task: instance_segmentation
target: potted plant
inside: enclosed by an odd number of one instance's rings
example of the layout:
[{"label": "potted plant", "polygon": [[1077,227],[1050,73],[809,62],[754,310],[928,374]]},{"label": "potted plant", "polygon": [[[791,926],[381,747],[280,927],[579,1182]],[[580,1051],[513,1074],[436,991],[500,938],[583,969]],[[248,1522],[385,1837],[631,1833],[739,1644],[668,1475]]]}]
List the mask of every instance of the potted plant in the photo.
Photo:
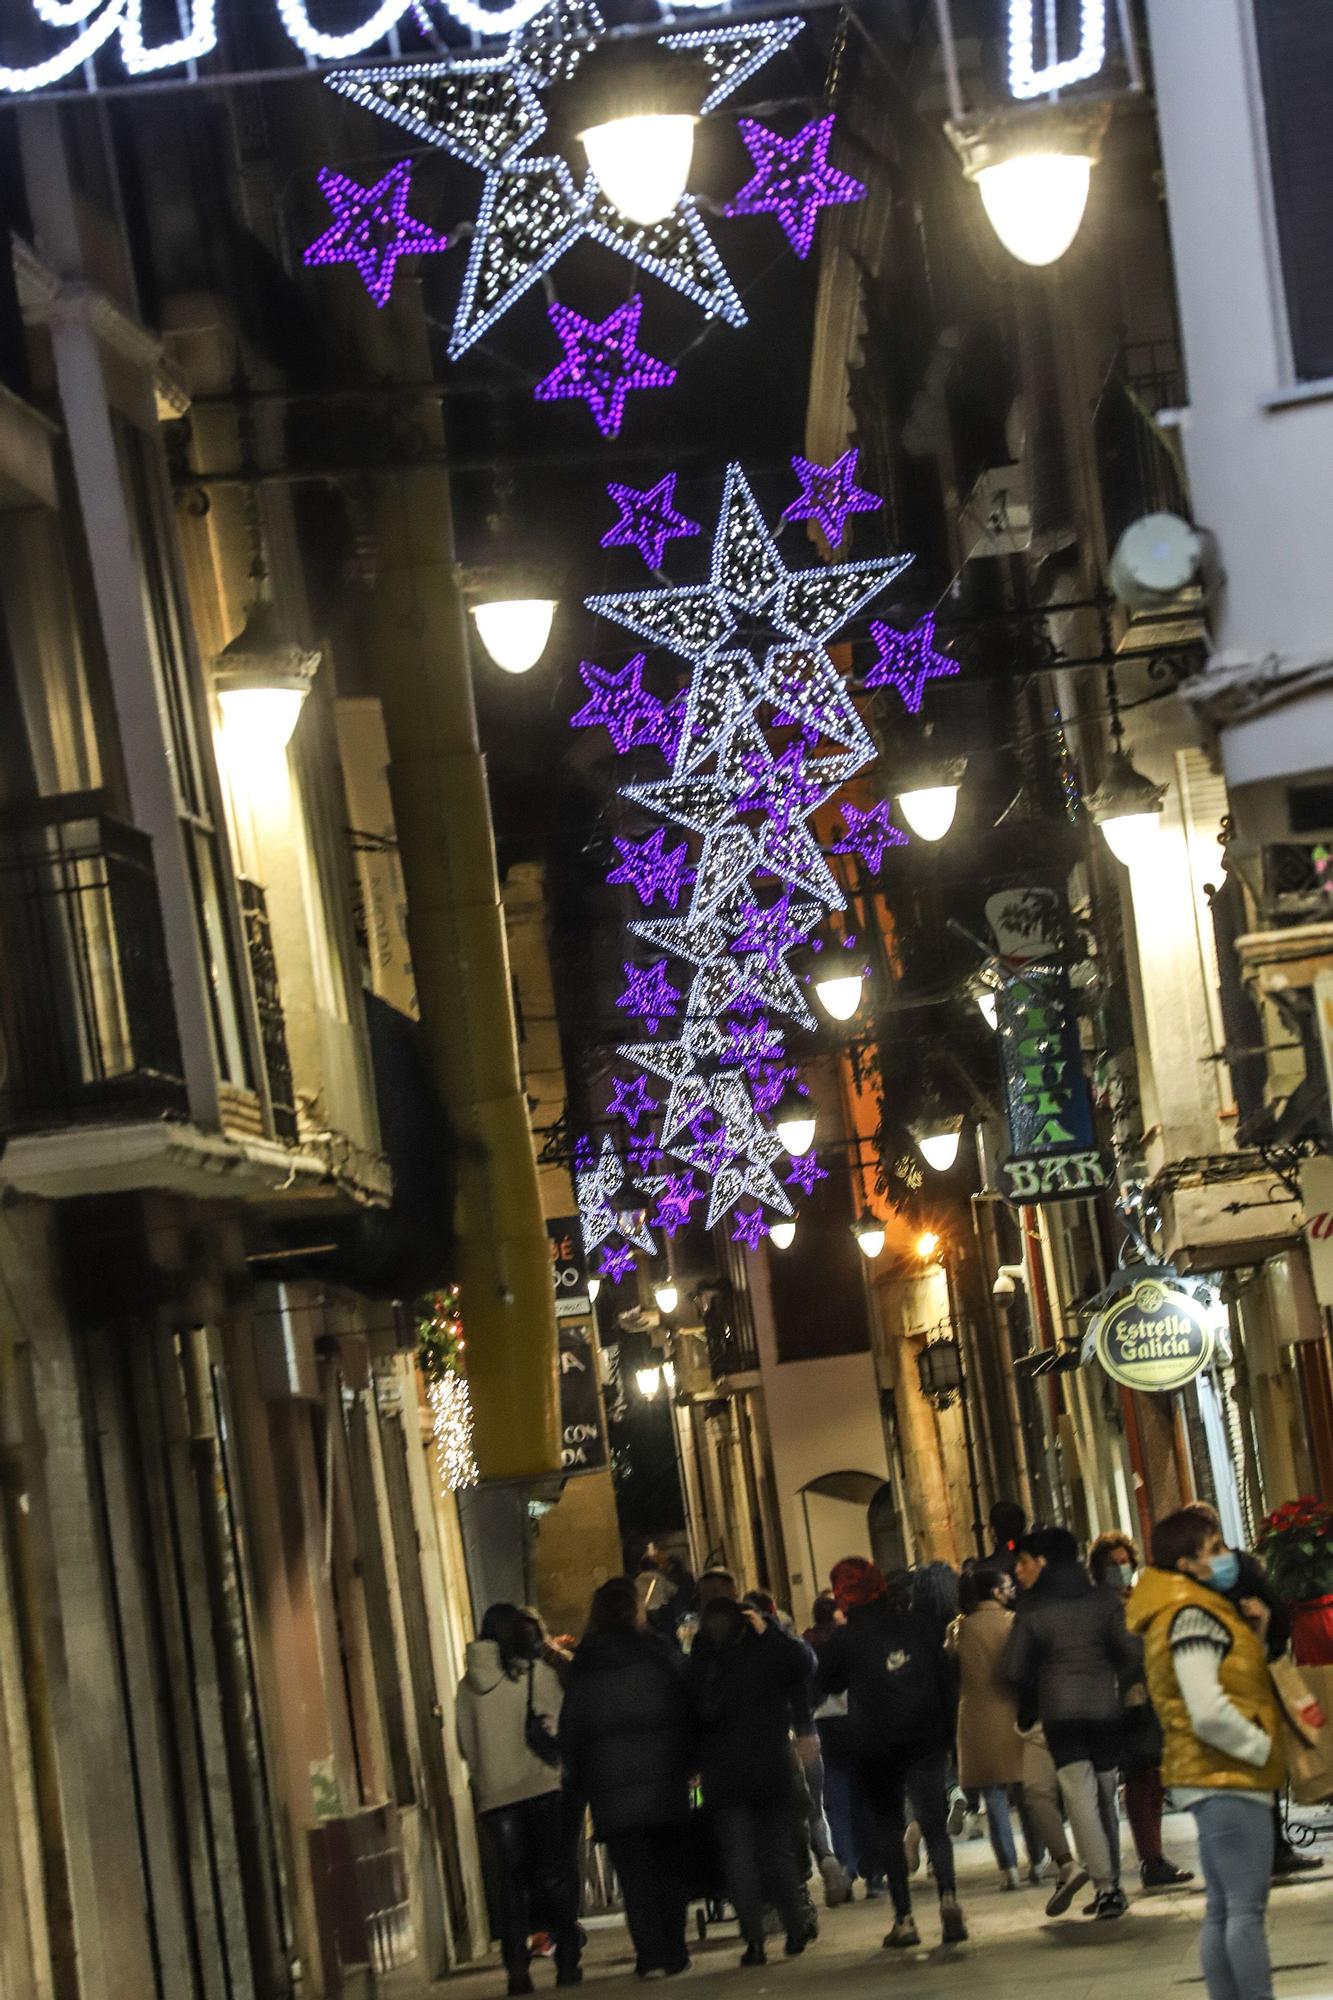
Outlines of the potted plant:
[{"label": "potted plant", "polygon": [[1279,1594],[1291,1606],[1294,1656],[1298,1664],[1308,1666],[1333,1665],[1333,1508],[1314,1498],[1305,1497],[1288,1503],[1263,1521],[1256,1544]]}]

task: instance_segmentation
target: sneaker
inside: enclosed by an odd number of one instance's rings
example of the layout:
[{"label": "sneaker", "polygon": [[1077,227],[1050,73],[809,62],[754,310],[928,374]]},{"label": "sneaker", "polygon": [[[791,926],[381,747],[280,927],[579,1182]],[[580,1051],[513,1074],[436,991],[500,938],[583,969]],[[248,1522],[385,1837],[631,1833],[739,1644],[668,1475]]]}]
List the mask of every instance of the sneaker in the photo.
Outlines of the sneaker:
[{"label": "sneaker", "polygon": [[1285,1879],[1321,1870],[1324,1864],[1317,1856],[1303,1854],[1285,1843],[1276,1850],[1272,1871],[1274,1879]]},{"label": "sneaker", "polygon": [[742,1968],[748,1968],[764,1966],[767,1962],[764,1946],[760,1943],[749,1943],[739,1963]]},{"label": "sneaker", "polygon": [[1029,1864],[1025,1878],[1030,1886],[1039,1886],[1046,1880],[1048,1865],[1046,1860]]},{"label": "sneaker", "polygon": [[836,1856],[830,1855],[819,1862],[819,1869],[824,1884],[826,1908],[833,1908],[852,1900],[853,1894],[852,1879]]},{"label": "sneaker", "polygon": [[1145,1891],[1179,1887],[1194,1881],[1195,1877],[1191,1872],[1178,1868],[1164,1857],[1159,1856],[1154,1860],[1143,1863],[1141,1870],[1142,1885]]},{"label": "sneaker", "polygon": [[968,1812],[966,1798],[961,1790],[954,1793],[948,1812],[947,1829],[950,1836],[955,1839],[961,1834]]},{"label": "sneaker", "polygon": [[1115,1920],[1123,1917],[1129,1910],[1128,1900],[1120,1888],[1116,1886],[1101,1893],[1090,1907],[1090,1913],[1096,1920]]},{"label": "sneaker", "polygon": [[904,1849],[909,1876],[917,1873],[920,1867],[922,1850],[922,1831],[918,1822],[914,1820],[908,1824],[904,1838]]},{"label": "sneaker", "polygon": [[1018,1868],[1014,1866],[1001,1871],[999,1888],[1006,1892],[1019,1890],[1021,1886],[1021,1878]]},{"label": "sneaker", "polygon": [[883,1939],[883,1949],[905,1949],[920,1946],[920,1937],[915,1921],[910,1915],[896,1920],[892,1929]]},{"label": "sneaker", "polygon": [[942,1942],[947,1945],[960,1943],[968,1941],[968,1932],[962,1911],[955,1897],[941,1898]]},{"label": "sneaker", "polygon": [[1086,1870],[1076,1867],[1071,1863],[1062,1868],[1056,1887],[1045,1907],[1045,1914],[1049,1917],[1059,1917],[1067,1912],[1076,1894],[1086,1885],[1090,1878]]},{"label": "sneaker", "polygon": [[805,1951],[811,1939],[806,1933],[795,1933],[787,1935],[784,1948],[786,1957],[793,1958],[799,1956]]}]

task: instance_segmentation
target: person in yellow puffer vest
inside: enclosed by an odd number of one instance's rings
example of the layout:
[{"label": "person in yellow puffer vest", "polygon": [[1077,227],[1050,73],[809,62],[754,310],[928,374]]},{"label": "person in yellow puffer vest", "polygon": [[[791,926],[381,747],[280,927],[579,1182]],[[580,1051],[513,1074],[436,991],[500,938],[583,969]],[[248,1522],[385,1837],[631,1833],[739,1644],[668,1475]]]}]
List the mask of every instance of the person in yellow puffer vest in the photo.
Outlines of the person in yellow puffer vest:
[{"label": "person in yellow puffer vest", "polygon": [[1152,1532],[1152,1566],[1142,1573],[1125,1609],[1128,1627],[1143,1637],[1149,1694],[1164,1732],[1163,1780],[1174,1802],[1195,1815],[1207,1898],[1200,1950],[1209,2000],[1272,2000],[1272,1975],[1264,1925],[1273,1859],[1273,1803],[1285,1777],[1278,1702],[1269,1676],[1265,1644],[1268,1610],[1258,1599],[1244,1599],[1238,1608],[1224,1593],[1234,1587],[1240,1565],[1215,1526],[1187,1508],[1162,1520]]}]

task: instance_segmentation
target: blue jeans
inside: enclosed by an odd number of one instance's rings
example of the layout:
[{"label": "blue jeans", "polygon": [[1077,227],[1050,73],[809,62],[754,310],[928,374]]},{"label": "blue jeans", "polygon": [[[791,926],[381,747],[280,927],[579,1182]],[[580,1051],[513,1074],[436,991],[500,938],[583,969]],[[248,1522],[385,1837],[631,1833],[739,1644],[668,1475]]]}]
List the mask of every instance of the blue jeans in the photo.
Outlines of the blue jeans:
[{"label": "blue jeans", "polygon": [[985,1805],[988,1834],[996,1862],[1002,1872],[1017,1867],[1017,1854],[1010,1815],[1009,1794],[1006,1786],[983,1787],[981,1795]]},{"label": "blue jeans", "polygon": [[1272,1975],[1265,1929],[1265,1914],[1269,1896],[1274,1848],[1273,1814],[1267,1804],[1221,1790],[1216,1795],[1190,1806],[1196,1821],[1207,1899],[1201,1942],[1202,1965],[1209,2000],[1273,2000]]}]

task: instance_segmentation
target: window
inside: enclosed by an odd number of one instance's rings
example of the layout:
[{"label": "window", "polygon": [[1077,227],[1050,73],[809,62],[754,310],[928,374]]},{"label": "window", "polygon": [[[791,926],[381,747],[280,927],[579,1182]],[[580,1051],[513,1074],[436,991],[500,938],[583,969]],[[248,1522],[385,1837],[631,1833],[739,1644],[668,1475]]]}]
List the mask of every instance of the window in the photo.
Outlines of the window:
[{"label": "window", "polygon": [[1255,0],[1255,23],[1268,132],[1271,178],[1295,375],[1299,381],[1333,376],[1333,123],[1329,109],[1333,86],[1333,9],[1328,0]]}]

